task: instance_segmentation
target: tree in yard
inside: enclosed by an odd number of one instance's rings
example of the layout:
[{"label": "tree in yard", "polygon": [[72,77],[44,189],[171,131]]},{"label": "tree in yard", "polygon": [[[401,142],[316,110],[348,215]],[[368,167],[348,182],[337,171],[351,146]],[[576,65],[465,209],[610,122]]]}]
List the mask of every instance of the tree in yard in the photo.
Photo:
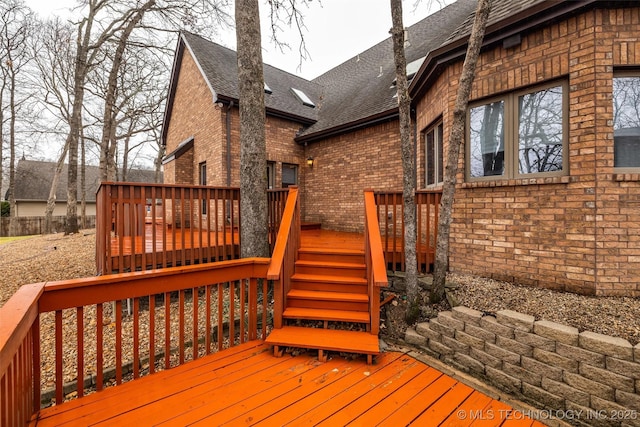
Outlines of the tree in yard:
[{"label": "tree in yard", "polygon": [[[47,127],[43,132],[49,140],[68,132],[64,127],[71,121],[71,111],[73,88],[73,60],[75,53],[72,42],[74,32],[72,26],[57,19],[43,23],[41,30],[33,42],[35,63],[39,73],[38,79],[41,92],[42,106],[46,115],[56,119],[55,125]],[[56,201],[56,194],[69,148],[67,139],[58,158],[49,191],[45,213],[44,234],[53,233],[52,219]]]},{"label": "tree in yard", "polygon": [[[241,257],[269,257],[268,230],[266,156],[264,86],[259,7],[258,0],[237,0],[235,4],[239,98],[241,159],[240,163],[241,221]],[[299,9],[300,5],[307,5],[312,0],[269,0],[271,29],[271,41],[281,48],[289,46],[278,41],[279,24],[294,25],[299,29],[301,38],[299,48],[301,60],[306,57],[306,49],[302,32],[304,27],[303,17]]]},{"label": "tree in yard", "polygon": [[[199,0],[151,0],[129,3],[118,0],[82,0],[76,10],[79,20],[73,23],[74,35],[68,39],[67,44],[63,49],[72,53],[70,60],[72,67],[66,77],[70,83],[66,86],[68,103],[61,103],[65,111],[59,117],[68,124],[65,144],[68,154],[67,217],[65,234],[78,232],[77,204],[78,194],[78,153],[82,136],[86,126],[101,127],[98,148],[101,154],[101,164],[105,173],[113,175],[117,143],[118,115],[123,112],[117,108],[118,96],[124,92],[118,85],[118,77],[123,71],[123,66],[127,61],[126,52],[131,43],[151,49],[165,49],[166,43],[159,34],[163,32],[176,31],[170,29],[188,26],[193,28],[199,25],[198,17],[204,17],[204,23],[225,21],[223,8],[227,1],[219,0],[203,2]],[[97,96],[90,83],[90,77],[96,73],[104,75],[108,83],[102,97]],[[94,123],[85,124],[89,102],[93,109],[101,97],[102,113]],[[140,37],[134,40],[135,32],[142,28],[148,39],[143,44]],[[154,19],[145,24],[144,17],[153,15]],[[53,50],[54,61],[58,50]]]},{"label": "tree in yard", "polygon": [[414,323],[420,313],[420,305],[417,278],[416,236],[415,173],[416,169],[415,160],[415,148],[411,136],[411,122],[410,111],[411,101],[408,91],[408,84],[406,70],[405,43],[404,36],[405,32],[402,17],[402,0],[391,0],[392,29],[391,30],[393,46],[398,100],[402,164],[403,168],[403,198],[404,244],[407,297],[408,307],[405,317],[409,324]]},{"label": "tree in yard", "polygon": [[112,43],[115,47],[113,56],[111,58],[111,66],[108,75],[108,83],[106,89],[104,100],[102,127],[102,136],[100,146],[100,160],[101,180],[105,181],[108,180],[115,181],[116,175],[115,154],[117,147],[116,133],[117,129],[117,118],[118,110],[116,107],[118,91],[118,79],[121,68],[125,62],[125,52],[133,32],[140,23],[145,14],[156,4],[156,0],[148,0],[133,12],[120,32],[114,38]]},{"label": "tree in yard", "polygon": [[[0,9],[0,58],[1,62],[0,67],[1,88],[0,97],[0,142],[4,141],[4,113],[5,109],[4,98],[5,89],[8,93],[8,102],[6,109],[8,116],[9,164],[9,184],[8,189],[10,212],[9,236],[15,235],[17,226],[15,210],[15,177],[17,118],[29,95],[24,93],[20,93],[20,85],[26,83],[19,78],[32,58],[24,48],[33,29],[33,14],[24,4],[22,0],[8,0]],[[0,154],[0,164],[3,158]],[[0,176],[3,170],[0,166]]]},{"label": "tree in yard", "polygon": [[265,114],[263,64],[262,60],[259,9],[258,0],[237,0],[235,6],[239,95],[240,131],[241,156],[240,163],[241,221],[241,257],[269,257],[267,205]]},{"label": "tree in yard", "polygon": [[453,119],[445,163],[445,173],[443,179],[443,189],[438,226],[438,234],[436,246],[436,257],[434,265],[433,286],[431,298],[433,302],[441,301],[445,295],[445,284],[448,267],[448,258],[451,217],[454,198],[460,148],[464,141],[465,120],[468,103],[475,74],[475,70],[483,40],[486,27],[492,4],[492,0],[479,0],[477,7],[459,82],[456,100],[453,113]]}]

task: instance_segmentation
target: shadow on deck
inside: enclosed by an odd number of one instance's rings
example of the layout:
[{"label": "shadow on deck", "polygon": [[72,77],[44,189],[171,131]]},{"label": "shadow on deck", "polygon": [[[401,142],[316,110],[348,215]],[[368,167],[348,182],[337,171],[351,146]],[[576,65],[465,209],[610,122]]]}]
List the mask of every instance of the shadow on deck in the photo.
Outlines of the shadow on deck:
[{"label": "shadow on deck", "polygon": [[67,423],[78,425],[211,425],[344,425],[454,425],[519,426],[538,426],[543,425],[513,411],[511,407],[480,392],[403,353],[395,352],[383,353],[376,357],[374,365],[367,365],[364,360],[335,357],[324,363],[307,354],[277,358],[272,356],[262,341],[251,341],[180,366],[57,406],[41,410],[31,426],[52,426]]}]

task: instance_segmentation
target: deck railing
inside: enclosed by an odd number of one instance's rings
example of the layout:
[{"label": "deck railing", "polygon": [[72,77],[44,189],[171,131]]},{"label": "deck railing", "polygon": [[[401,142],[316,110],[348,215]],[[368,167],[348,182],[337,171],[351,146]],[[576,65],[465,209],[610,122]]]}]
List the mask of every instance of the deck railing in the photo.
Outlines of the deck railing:
[{"label": "deck railing", "polygon": [[365,200],[365,224],[364,231],[365,237],[364,241],[365,245],[365,260],[367,276],[371,323],[370,329],[371,333],[377,335],[379,331],[380,295],[380,288],[388,286],[388,281],[384,256],[383,252],[376,204],[374,194],[372,190],[366,190],[364,194]]},{"label": "deck railing", "polygon": [[[239,260],[171,268],[22,286],[0,310],[0,426],[24,426],[41,405],[41,401],[60,403],[72,392],[79,397],[91,390],[100,390],[108,384],[116,385],[159,370],[167,369],[216,351],[258,338],[265,339],[270,322],[271,299],[266,278],[269,258],[249,258]],[[132,301],[131,313],[123,307],[127,301]]]},{"label": "deck railing", "polygon": [[[383,249],[388,268],[393,271],[405,271],[404,244],[404,229],[402,191],[385,192],[379,191],[374,193],[378,212]],[[435,259],[435,253],[440,203],[442,194],[442,190],[420,190],[415,193],[416,209],[416,223],[417,229],[416,249],[418,270],[428,273]]]},{"label": "deck railing", "polygon": [[298,187],[289,187],[288,195],[283,213],[270,264],[267,274],[268,279],[274,281],[274,328],[281,328],[283,311],[286,304],[286,296],[290,289],[290,278],[293,274],[300,246],[301,236],[300,237],[301,225]]},{"label": "deck railing", "polygon": [[270,248],[270,252],[273,253],[279,228],[285,208],[286,203],[289,192],[289,188],[280,188],[278,189],[272,189],[267,191],[268,201],[269,240]]},{"label": "deck railing", "polygon": [[[103,182],[97,192],[96,265],[98,274],[109,274],[195,264],[240,258],[240,192],[238,188],[180,185]],[[288,189],[268,190],[270,243],[273,248]]]}]

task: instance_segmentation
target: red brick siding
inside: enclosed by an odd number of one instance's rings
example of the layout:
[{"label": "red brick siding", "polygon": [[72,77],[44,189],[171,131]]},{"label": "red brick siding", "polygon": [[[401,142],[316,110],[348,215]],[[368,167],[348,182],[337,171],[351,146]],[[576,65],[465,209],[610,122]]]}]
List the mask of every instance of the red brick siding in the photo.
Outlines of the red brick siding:
[{"label": "red brick siding", "polygon": [[[640,46],[637,37],[640,9],[598,10],[586,12],[524,36],[520,46],[506,50],[499,46],[481,54],[471,99],[479,99],[562,77],[569,83],[569,176],[560,178],[510,180],[487,183],[464,183],[464,149],[459,162],[460,167],[451,234],[450,270],[471,273],[538,286],[586,293],[640,295],[640,216],[636,200],[640,198],[640,182],[616,182],[613,168],[612,89],[613,68],[619,65],[640,64]],[[456,94],[455,76],[459,74],[461,63],[449,67],[418,104],[417,129],[422,130],[442,113],[444,117],[445,147],[449,137],[451,117]]]},{"label": "red brick siding", "polygon": [[[204,161],[207,165],[207,186],[227,186],[227,114],[230,114],[231,160],[231,186],[240,187],[240,139],[239,112],[237,106],[217,105],[213,102],[213,95],[189,51],[185,50],[180,69],[172,112],[166,137],[167,153],[172,152],[179,143],[192,136],[194,137],[194,147],[174,161],[165,164],[165,183],[199,184],[199,165]],[[276,188],[281,186],[282,163],[299,164],[299,184],[302,191],[304,183],[305,163],[304,147],[294,141],[295,134],[301,128],[301,124],[268,116],[266,126],[267,160],[276,162]]]},{"label": "red brick siding", "polygon": [[396,120],[310,144],[307,148],[307,155],[314,157],[314,167],[306,170],[306,191],[304,195],[304,203],[307,207],[306,220],[321,222],[324,228],[348,231],[363,231],[364,218],[364,190],[370,188],[376,190],[400,190],[402,186],[402,167],[400,150],[399,122]]},{"label": "red brick siding", "polygon": [[214,104],[212,92],[207,85],[189,51],[185,49],[176,86],[173,108],[166,137],[166,152],[170,153],[177,147],[179,143],[190,137],[194,136],[194,148],[190,158],[180,159],[175,164],[169,163],[165,166],[165,183],[199,184],[198,167],[199,163],[207,161],[208,185],[224,185],[226,181],[226,176],[224,172],[222,158],[220,154],[225,136],[225,124],[223,120],[223,110]]}]

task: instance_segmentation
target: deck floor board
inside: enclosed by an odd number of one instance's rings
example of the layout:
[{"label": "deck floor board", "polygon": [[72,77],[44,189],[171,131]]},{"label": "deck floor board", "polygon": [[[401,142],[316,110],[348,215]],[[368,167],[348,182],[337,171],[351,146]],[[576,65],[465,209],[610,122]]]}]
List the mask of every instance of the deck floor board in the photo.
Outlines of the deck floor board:
[{"label": "deck floor board", "polygon": [[[499,414],[512,408],[483,394],[402,353],[392,352],[379,354],[373,365],[367,365],[365,358],[345,359],[335,354],[326,364],[318,362],[313,352],[275,358],[268,351],[268,346],[260,341],[253,341],[179,366],[40,411],[32,426],[83,425],[249,425],[347,425],[407,425],[415,421],[415,425],[438,425],[446,420],[446,425],[500,425],[504,420],[455,419],[457,410]],[[521,426],[542,425],[529,419],[510,419],[508,425]]]}]

